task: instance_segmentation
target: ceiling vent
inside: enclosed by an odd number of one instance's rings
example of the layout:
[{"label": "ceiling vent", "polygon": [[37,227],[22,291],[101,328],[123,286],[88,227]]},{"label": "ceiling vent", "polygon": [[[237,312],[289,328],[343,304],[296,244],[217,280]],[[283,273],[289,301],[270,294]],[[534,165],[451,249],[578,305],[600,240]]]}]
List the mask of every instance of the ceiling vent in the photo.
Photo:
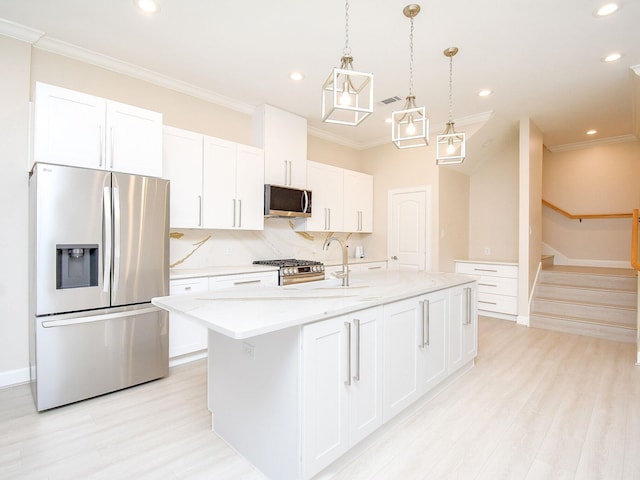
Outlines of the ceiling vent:
[{"label": "ceiling vent", "polygon": [[396,102],[402,100],[402,98],[398,96],[394,96],[387,98],[380,101],[378,103],[382,105],[388,105]]}]

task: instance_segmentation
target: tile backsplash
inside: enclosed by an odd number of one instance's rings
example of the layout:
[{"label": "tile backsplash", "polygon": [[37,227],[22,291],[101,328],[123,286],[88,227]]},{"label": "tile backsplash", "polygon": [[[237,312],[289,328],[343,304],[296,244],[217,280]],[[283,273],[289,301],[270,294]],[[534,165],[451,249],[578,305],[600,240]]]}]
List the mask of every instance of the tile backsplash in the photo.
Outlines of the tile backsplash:
[{"label": "tile backsplash", "polygon": [[[323,242],[331,235],[325,232],[296,232],[293,228],[293,222],[286,218],[265,218],[265,228],[261,231],[184,229],[171,229],[170,244],[170,266],[181,268],[199,268],[221,266],[230,266],[250,264],[255,260],[261,260],[285,258],[294,258],[326,262],[341,261],[341,252],[337,245],[331,245],[328,251],[322,251]],[[366,234],[335,233],[334,235],[348,243],[350,258],[355,255],[356,245],[360,244]]]}]

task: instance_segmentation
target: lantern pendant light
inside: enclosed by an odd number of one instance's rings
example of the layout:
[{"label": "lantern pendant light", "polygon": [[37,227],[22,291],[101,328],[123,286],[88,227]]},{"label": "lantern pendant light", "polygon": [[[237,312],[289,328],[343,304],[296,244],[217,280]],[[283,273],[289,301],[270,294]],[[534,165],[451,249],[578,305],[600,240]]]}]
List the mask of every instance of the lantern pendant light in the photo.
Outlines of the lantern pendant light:
[{"label": "lantern pendant light", "polygon": [[446,128],[443,134],[437,136],[436,151],[436,165],[453,164],[459,164],[464,161],[466,153],[466,145],[465,134],[456,132],[454,123],[452,119],[452,62],[453,58],[458,52],[458,47],[451,47],[444,50],[443,54],[449,58],[449,119],[446,125]]},{"label": "lantern pendant light", "polygon": [[427,116],[425,106],[417,107],[413,93],[413,40],[414,18],[420,11],[420,6],[416,4],[409,4],[403,10],[403,14],[410,19],[411,28],[410,31],[410,67],[409,71],[410,81],[409,94],[406,98],[406,102],[403,109],[404,110],[392,112],[392,141],[399,149],[426,146],[429,144],[429,120]]},{"label": "lantern pendant light", "polygon": [[341,59],[341,67],[333,69],[331,73],[323,85],[322,98],[322,118],[323,122],[354,126],[359,124],[373,112],[373,74],[353,71],[353,60],[349,44],[349,4],[347,0],[345,4],[345,45]]}]

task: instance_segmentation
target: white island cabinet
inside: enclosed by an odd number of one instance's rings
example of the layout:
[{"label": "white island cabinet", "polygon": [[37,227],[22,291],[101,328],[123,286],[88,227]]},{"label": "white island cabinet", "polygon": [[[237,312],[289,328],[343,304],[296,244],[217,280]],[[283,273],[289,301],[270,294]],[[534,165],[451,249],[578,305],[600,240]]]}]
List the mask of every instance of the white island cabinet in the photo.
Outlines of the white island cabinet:
[{"label": "white island cabinet", "polygon": [[[172,312],[180,312],[209,329],[208,400],[214,431],[269,478],[281,480],[310,478],[320,473],[329,474],[339,457],[353,455],[353,447],[387,429],[383,425],[401,421],[413,407],[471,368],[474,362],[477,329],[463,328],[467,324],[476,325],[476,309],[459,302],[475,301],[476,281],[462,275],[379,270],[369,273],[354,273],[349,287],[342,287],[337,279],[287,286],[245,286],[197,295],[156,298],[153,303]],[[462,364],[451,367],[449,349],[458,342],[449,338],[452,333],[461,339]]]}]

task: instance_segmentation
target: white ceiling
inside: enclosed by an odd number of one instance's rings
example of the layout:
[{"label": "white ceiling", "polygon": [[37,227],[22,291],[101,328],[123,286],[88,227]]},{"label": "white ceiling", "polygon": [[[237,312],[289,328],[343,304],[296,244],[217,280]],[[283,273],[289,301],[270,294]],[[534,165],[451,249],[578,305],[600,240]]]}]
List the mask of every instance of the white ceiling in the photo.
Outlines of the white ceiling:
[{"label": "white ceiling", "polygon": [[[448,59],[442,53],[445,48],[456,45],[460,50],[453,60],[453,115],[459,130],[489,112],[514,125],[522,117],[530,117],[543,132],[546,146],[551,147],[592,140],[584,132],[591,128],[598,129],[597,139],[632,135],[631,67],[640,64],[640,0],[624,0],[623,9],[608,17],[596,18],[592,12],[606,0],[432,0],[421,3],[421,12],[415,19],[414,44],[414,89],[418,105],[427,105],[433,132],[444,126],[448,116]],[[160,0],[161,13],[143,16],[130,0],[89,1],[84,0],[0,0],[0,18],[44,32],[40,43],[55,39],[126,62],[228,98],[241,109],[267,103],[306,117],[311,131],[360,149],[390,141],[390,126],[384,121],[394,110],[403,108],[403,101],[385,107],[376,103],[374,114],[358,127],[325,124],[320,121],[321,85],[342,56],[345,39],[345,4],[339,0]],[[375,73],[375,102],[397,95],[404,99],[409,89],[409,21],[402,12],[407,0],[350,0],[349,34],[355,69]],[[600,59],[614,50],[623,53],[622,59],[608,65]],[[305,74],[303,82],[293,83],[287,76],[294,68]],[[483,87],[495,91],[490,97],[480,98],[476,93]]]}]

